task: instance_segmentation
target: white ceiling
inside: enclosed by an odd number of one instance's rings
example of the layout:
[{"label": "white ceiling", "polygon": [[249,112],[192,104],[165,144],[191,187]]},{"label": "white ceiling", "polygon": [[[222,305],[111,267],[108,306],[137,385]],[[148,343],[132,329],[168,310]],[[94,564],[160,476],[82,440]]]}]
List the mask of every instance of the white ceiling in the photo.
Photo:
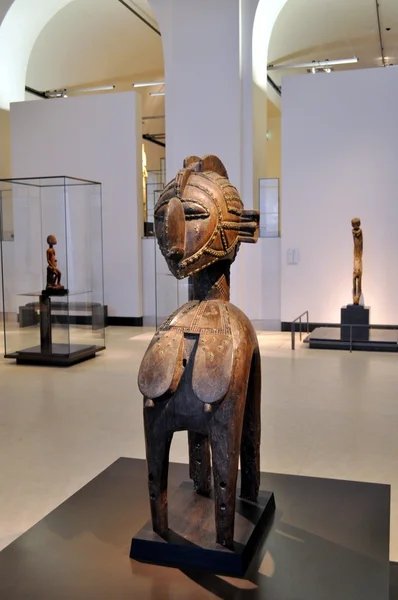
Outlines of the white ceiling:
[{"label": "white ceiling", "polygon": [[[43,30],[33,49],[28,67],[27,78],[27,85],[42,90],[74,86],[102,80],[112,81],[130,76],[132,83],[136,77],[152,73],[158,74],[163,72],[163,57],[161,37],[151,29],[117,0],[74,0],[57,14]],[[147,3],[143,0],[133,2],[124,0],[128,4],[149,10]]]},{"label": "white ceiling", "polygon": [[[59,89],[69,89],[106,84],[115,85],[115,91],[133,90],[132,83],[148,79],[162,80],[164,69],[161,37],[117,0],[74,0],[58,13],[45,27],[34,46],[28,66],[26,85],[40,91]],[[150,92],[165,89],[161,86],[152,88],[140,88],[136,90],[141,94],[143,116],[165,115],[164,97],[150,97]],[[156,21],[146,0],[123,0],[157,28]],[[144,133],[164,133],[164,120],[147,120],[144,125]]]},{"label": "white ceiling", "polygon": [[[366,68],[382,66],[376,6],[376,0],[288,0],[278,18],[271,35],[268,58],[270,64],[302,63],[327,59],[341,59],[356,56],[359,60],[359,64],[335,67],[336,70],[355,68]],[[398,0],[379,0],[381,27],[385,55],[388,63],[398,65]],[[283,75],[305,73],[306,70],[270,71],[269,74],[279,86]],[[385,31],[388,26],[391,31]]]},{"label": "white ceiling", "polygon": [[[141,79],[162,80],[164,69],[161,37],[131,12],[118,0],[74,0],[58,13],[43,30],[33,49],[27,71],[27,85],[41,91],[63,88],[69,89],[101,84],[114,84],[116,92],[132,88],[131,84]],[[331,60],[357,56],[360,62],[356,65],[334,67],[339,69],[376,67],[381,65],[381,59],[376,8],[376,0],[288,0],[281,12],[272,33],[268,55],[270,63],[277,64],[308,62],[327,59]],[[389,63],[398,64],[398,0],[379,0],[382,33],[386,57]],[[148,93],[163,88],[141,88],[144,116],[164,115],[164,97],[152,97]],[[147,0],[122,0],[157,28],[156,22]],[[307,73],[305,70],[269,71],[274,82],[281,86],[283,75]],[[151,120],[146,122],[145,133],[155,133],[164,131],[164,120]]]}]

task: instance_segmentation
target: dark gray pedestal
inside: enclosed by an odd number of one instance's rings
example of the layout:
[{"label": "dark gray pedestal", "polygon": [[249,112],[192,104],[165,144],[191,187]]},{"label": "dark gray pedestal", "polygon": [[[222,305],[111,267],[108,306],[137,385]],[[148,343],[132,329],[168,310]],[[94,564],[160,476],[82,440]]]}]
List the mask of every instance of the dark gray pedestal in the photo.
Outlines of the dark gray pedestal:
[{"label": "dark gray pedestal", "polygon": [[350,330],[352,330],[352,341],[369,341],[369,327],[370,319],[369,321],[370,308],[359,305],[355,305],[351,304],[341,308],[341,340],[348,341],[350,340]]},{"label": "dark gray pedestal", "polygon": [[[264,543],[261,566],[252,563],[245,580],[231,580],[189,569],[182,570],[140,563],[129,559],[130,539],[149,518],[146,466],[144,460],[122,459],[116,462],[0,553],[0,598],[7,600],[174,600],[223,598],[227,599],[306,600],[389,600],[389,530],[390,486],[275,474],[262,474],[260,487],[274,492],[277,507],[273,524]],[[172,464],[170,468],[170,491],[175,490],[188,476],[188,466]]]}]

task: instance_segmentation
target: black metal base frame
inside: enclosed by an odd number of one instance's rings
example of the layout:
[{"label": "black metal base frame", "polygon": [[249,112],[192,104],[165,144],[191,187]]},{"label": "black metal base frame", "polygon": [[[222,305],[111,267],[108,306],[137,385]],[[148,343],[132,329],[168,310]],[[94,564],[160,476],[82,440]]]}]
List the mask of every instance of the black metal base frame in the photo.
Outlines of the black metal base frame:
[{"label": "black metal base frame", "polygon": [[14,353],[6,354],[4,358],[11,359],[16,359],[17,364],[35,365],[58,366],[67,367],[95,357],[96,353],[104,349],[104,346],[88,346],[76,344],[52,344],[50,352],[43,352],[41,346],[34,346]]},{"label": "black metal base frame", "polygon": [[341,339],[340,327],[330,328],[325,327],[315,328],[305,339],[304,342],[308,342],[310,349],[352,350],[357,351],[392,352],[398,352],[398,331],[386,330],[378,330],[370,328],[368,340],[353,340]]}]

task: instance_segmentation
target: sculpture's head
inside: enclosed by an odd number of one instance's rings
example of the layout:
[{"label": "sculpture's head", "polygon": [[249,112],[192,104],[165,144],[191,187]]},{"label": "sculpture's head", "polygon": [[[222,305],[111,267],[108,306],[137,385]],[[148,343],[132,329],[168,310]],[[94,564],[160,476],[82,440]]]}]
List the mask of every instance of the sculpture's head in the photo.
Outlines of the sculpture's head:
[{"label": "sculpture's head", "polygon": [[356,229],[360,228],[361,224],[361,222],[359,218],[353,218],[351,221],[352,226],[355,230]]},{"label": "sculpture's head", "polygon": [[55,236],[51,234],[47,238],[47,244],[52,245],[52,246],[57,244],[57,241]]},{"label": "sculpture's head", "polygon": [[195,156],[185,159],[184,166],[164,189],[155,206],[155,231],[160,249],[166,260],[170,270],[177,278],[181,279],[206,268],[217,261],[226,260],[232,262],[235,258],[241,242],[256,242],[258,238],[259,220],[259,212],[254,210],[244,210],[238,191],[230,184],[226,170],[219,158],[209,154],[201,159]]}]

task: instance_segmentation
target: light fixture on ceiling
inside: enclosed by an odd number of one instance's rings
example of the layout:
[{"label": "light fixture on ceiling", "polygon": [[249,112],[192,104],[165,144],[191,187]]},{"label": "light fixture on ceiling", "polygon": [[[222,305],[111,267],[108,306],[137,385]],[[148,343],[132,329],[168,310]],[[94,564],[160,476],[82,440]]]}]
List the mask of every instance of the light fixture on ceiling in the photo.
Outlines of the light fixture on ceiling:
[{"label": "light fixture on ceiling", "polygon": [[[320,68],[316,66],[312,66],[311,68],[307,69],[307,72],[313,74],[321,73],[322,72],[330,74],[334,69],[333,68],[329,66]],[[313,61],[314,64],[316,64],[316,61]]]},{"label": "light fixture on ceiling", "polygon": [[165,92],[163,91],[161,92],[152,92],[151,91],[150,96],[164,96],[165,94]]},{"label": "light fixture on ceiling", "polygon": [[132,83],[133,87],[139,88],[140,87],[144,87],[157,86],[164,85],[165,82],[161,81],[154,82],[154,81],[152,82],[146,82]]},{"label": "light fixture on ceiling", "polygon": [[105,91],[109,91],[115,89],[115,85],[107,85],[103,86],[98,86],[94,87],[84,88],[69,90],[68,94],[69,93],[84,93]]},{"label": "light fixture on ceiling", "polygon": [[68,97],[66,92],[68,91],[65,89],[62,90],[56,90],[48,91],[44,92],[45,96],[50,99],[57,98],[63,98]]},{"label": "light fixture on ceiling", "polygon": [[86,93],[104,91],[112,90],[116,87],[113,85],[109,85],[105,86],[99,86],[86,88],[74,89],[68,91],[67,89],[53,90],[44,92],[45,96],[49,99],[60,98],[67,98],[71,94]]},{"label": "light fixture on ceiling", "polygon": [[291,69],[304,68],[308,69],[317,68],[329,68],[330,66],[334,66],[350,64],[355,64],[359,62],[359,59],[355,57],[351,58],[334,60],[314,61],[307,63],[275,65],[271,64],[267,66],[268,70]]}]

